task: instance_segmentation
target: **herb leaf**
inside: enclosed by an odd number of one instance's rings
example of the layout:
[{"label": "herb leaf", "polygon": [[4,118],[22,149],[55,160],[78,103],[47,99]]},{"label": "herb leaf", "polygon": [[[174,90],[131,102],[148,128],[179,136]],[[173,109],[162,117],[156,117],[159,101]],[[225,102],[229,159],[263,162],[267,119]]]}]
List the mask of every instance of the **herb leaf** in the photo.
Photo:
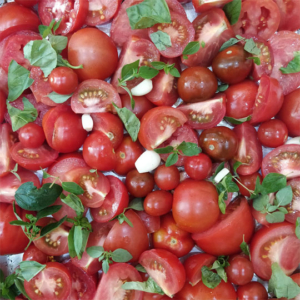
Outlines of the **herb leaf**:
[{"label": "herb leaf", "polygon": [[246,39],[246,42],[244,46],[244,50],[248,52],[249,53],[256,55],[260,55],[261,53],[261,51],[257,46],[255,42],[251,37],[250,39]]},{"label": "herb leaf", "polygon": [[61,201],[66,204],[73,209],[79,214],[84,212],[84,207],[80,199],[80,198],[75,195],[71,193],[64,197],[64,194],[61,194]]},{"label": "herb leaf", "polygon": [[63,59],[61,55],[57,55],[57,64],[58,68],[60,66],[64,66],[68,67],[72,69],[83,69],[83,65],[75,66],[71,65],[66,59]]},{"label": "herb leaf", "polygon": [[165,165],[167,167],[171,166],[177,163],[177,162],[179,158],[177,153],[175,152],[174,152],[170,154],[167,159]]},{"label": "herb leaf", "polygon": [[168,147],[161,148],[157,148],[152,151],[154,151],[159,154],[166,154],[170,153],[175,149],[171,146],[166,146]]},{"label": "herb leaf", "polygon": [[299,216],[296,220],[296,224],[295,233],[299,240],[300,238],[300,218]]},{"label": "herb leaf", "polygon": [[127,282],[122,285],[122,289],[127,290],[137,290],[146,292],[150,293],[154,293],[162,295],[166,294],[164,292],[150,276],[147,281],[142,282],[130,281],[132,282]]},{"label": "herb leaf", "polygon": [[162,31],[158,30],[160,31],[155,32],[151,34],[150,33],[150,37],[153,43],[154,43],[158,50],[162,51],[167,50],[165,49],[172,46],[172,45],[170,36],[166,33]]},{"label": "herb leaf", "polygon": [[144,209],[143,203],[143,199],[141,198],[136,198],[134,199],[130,202],[128,208],[126,209],[132,209],[138,211],[143,211]]},{"label": "herb leaf", "polygon": [[144,66],[140,67],[138,75],[144,79],[151,79],[158,75],[159,71],[153,68],[147,67],[149,66]]},{"label": "herb leaf", "polygon": [[232,124],[237,124],[235,125],[241,124],[243,123],[251,120],[252,116],[250,114],[250,116],[238,119],[237,119],[230,117],[224,117],[224,120]]},{"label": "herb leaf", "polygon": [[65,36],[60,36],[50,35],[49,40],[50,43],[52,47],[55,51],[59,53],[66,48],[68,42],[68,38]]},{"label": "herb leaf", "polygon": [[101,246],[93,246],[88,248],[86,249],[88,250],[86,250],[89,256],[93,258],[98,258],[103,254],[104,250],[105,249]]},{"label": "herb leaf", "polygon": [[38,212],[36,216],[36,217],[38,220],[42,218],[49,216],[47,215],[52,215],[57,212],[62,208],[62,205],[53,205],[55,206],[51,206],[43,209],[39,211]]},{"label": "herb leaf", "polygon": [[68,95],[63,95],[53,92],[51,92],[51,93],[47,95],[53,102],[60,104],[66,102],[71,96],[72,98],[73,93]]},{"label": "herb leaf", "polygon": [[178,147],[177,145],[177,150],[181,150],[185,156],[194,156],[200,154],[202,150],[198,145],[194,143],[188,142],[183,141]]},{"label": "herb leaf", "polygon": [[218,92],[222,92],[226,91],[229,87],[229,85],[227,84],[222,84],[220,85],[219,85],[217,90]]},{"label": "herb leaf", "polygon": [[300,51],[294,53],[294,58],[288,63],[287,67],[283,68],[285,67],[280,68],[280,71],[284,74],[291,74],[300,72]]},{"label": "herb leaf", "polygon": [[22,261],[19,266],[20,266],[21,273],[25,280],[28,281],[29,281],[40,272],[46,268],[46,265],[43,265],[35,261]]},{"label": "herb leaf", "polygon": [[275,211],[275,212],[266,215],[266,220],[270,223],[278,223],[283,222],[285,218],[285,214],[283,212],[279,211]]},{"label": "herb leaf", "polygon": [[249,245],[245,242],[244,238],[244,234],[243,237],[243,241],[240,245],[240,247],[243,253],[249,256],[250,260],[251,260],[250,250]]},{"label": "herb leaf", "polygon": [[66,191],[70,193],[72,193],[76,195],[80,195],[84,193],[84,190],[81,188],[82,187],[74,182],[62,182],[62,188]]},{"label": "herb leaf", "polygon": [[50,223],[41,229],[40,236],[40,237],[44,237],[46,235],[50,232],[54,230],[59,227],[62,223],[66,221],[67,217],[66,215],[65,217],[64,217],[60,220],[56,222],[52,223]]},{"label": "herb leaf", "polygon": [[194,42],[189,42],[185,48],[184,49],[182,55],[183,53],[183,58],[186,59],[188,58],[188,55],[190,55],[194,54],[198,52],[200,48],[200,44],[199,41],[192,41]]},{"label": "herb leaf", "polygon": [[111,257],[114,262],[126,262],[130,261],[133,257],[127,250],[123,249],[119,248],[121,249],[115,249],[117,250],[113,251]]},{"label": "herb leaf", "polygon": [[201,269],[202,275],[202,280],[203,284],[209,288],[213,289],[219,285],[221,281],[221,277],[216,273],[210,270],[207,266],[203,266]]},{"label": "herb leaf", "polygon": [[231,25],[232,25],[236,24],[239,18],[241,11],[242,1],[240,0],[234,0],[231,2],[226,4],[223,8],[224,11]]}]

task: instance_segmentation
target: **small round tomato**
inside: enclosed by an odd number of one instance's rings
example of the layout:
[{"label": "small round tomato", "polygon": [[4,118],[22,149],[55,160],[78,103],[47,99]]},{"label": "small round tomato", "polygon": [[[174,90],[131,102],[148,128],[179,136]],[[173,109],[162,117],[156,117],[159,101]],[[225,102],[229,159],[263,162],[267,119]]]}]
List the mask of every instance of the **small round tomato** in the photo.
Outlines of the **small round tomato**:
[{"label": "small round tomato", "polygon": [[268,294],[264,286],[259,282],[250,282],[242,286],[238,287],[237,292],[238,300],[267,300],[268,298]]},{"label": "small round tomato", "polygon": [[209,99],[214,95],[217,90],[218,84],[217,80],[215,76],[209,69],[204,67],[199,66],[197,67],[191,67],[186,69],[182,72],[180,77],[178,81],[178,92],[183,101],[190,103],[203,101]]},{"label": "small round tomato", "polygon": [[135,197],[144,197],[146,196],[153,190],[154,186],[154,179],[152,174],[148,173],[140,173],[136,170],[131,170],[133,171],[128,172],[125,183],[129,193]]},{"label": "small round tomato", "polygon": [[44,264],[48,262],[48,255],[44,253],[40,250],[33,244],[31,244],[24,252],[22,260],[25,261],[35,261],[41,264]]},{"label": "small round tomato", "polygon": [[245,51],[243,47],[238,45],[234,45],[220,52],[213,60],[212,65],[213,71],[218,78],[223,82],[230,84],[235,84],[241,82],[246,79],[246,78],[250,73],[252,69],[253,65],[253,60],[247,59],[250,55]]},{"label": "small round tomato", "polygon": [[188,157],[187,157],[184,164],[185,171],[186,171],[190,178],[197,180],[203,180],[208,177],[208,176],[211,172],[212,168],[212,163],[210,158],[206,155],[202,153],[201,153],[196,156]]},{"label": "small round tomato", "polygon": [[155,170],[154,177],[155,184],[162,190],[170,190],[175,189],[178,185],[180,181],[180,174],[177,168],[173,165],[169,167],[165,166],[166,165],[161,165]]},{"label": "small round tomato", "polygon": [[169,192],[162,190],[158,190],[152,192],[147,195],[144,201],[144,209],[147,214],[154,216],[161,216],[169,212],[172,208],[173,199],[173,195]]},{"label": "small round tomato", "polygon": [[285,215],[286,222],[287,221],[295,224],[297,220],[298,217],[300,217],[300,211],[299,207],[300,199],[300,178],[296,178],[289,181],[288,181],[287,185],[291,186],[293,193],[293,197],[292,202],[285,208],[288,210],[288,214]]},{"label": "small round tomato", "polygon": [[29,148],[36,148],[41,147],[45,140],[45,135],[42,127],[34,123],[29,123],[19,129],[19,139],[23,146]]},{"label": "small round tomato", "polygon": [[248,190],[254,191],[255,189],[256,181],[258,176],[261,184],[262,182],[262,176],[258,173],[256,172],[249,175],[240,175],[237,182],[238,187],[241,194],[246,197],[250,197],[250,193]]},{"label": "small round tomato", "polygon": [[78,85],[78,77],[74,70],[70,68],[66,67],[58,67],[51,71],[48,79],[51,87],[53,91],[59,94],[65,95],[72,94],[76,89]]},{"label": "small round tomato", "polygon": [[204,130],[201,134],[199,138],[199,145],[206,154],[213,159],[219,161],[226,161],[234,157],[238,149],[238,140],[237,136],[233,130],[223,126],[219,126],[214,128]]}]

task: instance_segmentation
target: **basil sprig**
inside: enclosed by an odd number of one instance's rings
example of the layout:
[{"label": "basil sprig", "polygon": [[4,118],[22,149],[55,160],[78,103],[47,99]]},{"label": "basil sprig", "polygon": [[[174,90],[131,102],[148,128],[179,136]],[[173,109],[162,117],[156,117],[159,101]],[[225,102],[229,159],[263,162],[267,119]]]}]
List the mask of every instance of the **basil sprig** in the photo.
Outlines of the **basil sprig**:
[{"label": "basil sprig", "polygon": [[171,74],[174,77],[180,77],[180,73],[176,67],[175,68],[175,63],[173,64],[167,64],[163,62],[157,61],[153,62],[151,62],[152,67],[157,70],[165,70],[163,71],[167,74]]},{"label": "basil sprig", "polygon": [[16,286],[14,281],[16,277],[15,273],[8,276],[5,278],[3,271],[0,269],[0,297],[4,299],[6,299],[15,300],[15,299],[20,293]]},{"label": "basil sprig", "polygon": [[151,34],[150,33],[150,37],[153,43],[154,43],[158,50],[163,51],[167,49],[168,47],[172,47],[171,39],[169,35],[166,33],[162,31],[158,30],[158,31]]},{"label": "basil sprig", "polygon": [[242,0],[234,0],[231,2],[226,4],[223,8],[224,11],[231,25],[232,25],[236,24],[239,18],[241,11],[242,4]]},{"label": "basil sprig", "polygon": [[244,238],[244,234],[243,237],[243,241],[240,245],[240,247],[243,253],[247,255],[247,257],[248,255],[251,261],[251,257],[249,245],[245,242]]},{"label": "basil sprig", "polygon": [[298,52],[294,52],[294,58],[288,63],[287,67],[281,67],[280,70],[283,74],[288,74],[299,73],[300,71],[300,51],[296,51]]},{"label": "basil sprig", "polygon": [[[122,289],[127,290],[134,290],[145,291],[143,292],[158,294],[163,295],[165,294],[162,288],[150,277],[146,280],[148,281],[141,282],[135,281],[127,282],[122,285]],[[172,298],[172,295],[168,295],[171,296]]]}]

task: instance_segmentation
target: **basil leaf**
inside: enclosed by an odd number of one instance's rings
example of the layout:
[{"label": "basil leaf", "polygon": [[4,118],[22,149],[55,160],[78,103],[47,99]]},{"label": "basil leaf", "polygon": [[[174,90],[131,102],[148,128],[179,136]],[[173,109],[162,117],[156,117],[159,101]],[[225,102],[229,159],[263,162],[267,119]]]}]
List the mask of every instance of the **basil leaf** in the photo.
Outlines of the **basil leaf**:
[{"label": "basil leaf", "polygon": [[278,207],[278,210],[284,213],[284,214],[288,214],[288,210],[286,208],[282,207]]},{"label": "basil leaf", "polygon": [[193,156],[197,155],[202,152],[201,148],[196,144],[195,143],[187,142],[183,141],[177,148],[177,150],[181,150],[182,151],[184,155],[189,156]]},{"label": "basil leaf", "polygon": [[279,190],[276,194],[276,199],[279,207],[280,206],[285,206],[291,203],[293,198],[293,192],[291,186],[287,186]]},{"label": "basil leaf", "polygon": [[68,42],[68,38],[65,36],[58,36],[50,35],[49,40],[50,43],[52,47],[55,51],[59,53],[67,47]]},{"label": "basil leaf", "polygon": [[266,220],[270,223],[278,223],[283,222],[285,218],[285,214],[284,213],[280,211],[276,211],[276,212],[269,214],[266,215]]},{"label": "basil leaf", "polygon": [[237,119],[230,117],[224,117],[224,120],[232,124],[241,124],[243,123],[251,120],[252,116],[247,116],[249,117],[245,117],[243,118]]},{"label": "basil leaf", "polygon": [[146,66],[142,66],[141,68],[140,66],[139,73],[138,72],[140,78],[141,76],[144,79],[151,79],[158,75],[159,71],[153,68],[148,67]]},{"label": "basil leaf", "polygon": [[73,226],[70,230],[68,236],[68,248],[70,257],[72,258],[76,257],[76,253],[74,243],[75,239],[74,238],[75,226]]},{"label": "basil leaf", "polygon": [[244,238],[244,234],[243,237],[243,241],[240,245],[240,247],[243,253],[249,256],[250,260],[251,258],[249,245],[245,242]]},{"label": "basil leaf", "polygon": [[39,211],[53,204],[62,192],[62,187],[56,184],[51,183],[47,183],[43,185],[39,190],[34,186],[33,182],[26,182],[20,186],[17,190],[15,194],[15,198],[17,203],[21,208],[32,211]]},{"label": "basil leaf", "polygon": [[256,65],[261,65],[261,62],[259,57],[255,56],[253,57],[247,57],[247,59],[253,60]]},{"label": "basil leaf", "polygon": [[200,44],[199,41],[192,41],[194,42],[189,42],[185,48],[184,49],[182,55],[183,53],[183,58],[186,59],[188,58],[187,55],[191,55],[196,53],[198,52],[200,48]]},{"label": "basil leaf", "polygon": [[243,163],[239,161],[235,161],[234,165],[233,166],[233,170],[236,175],[237,171],[237,170],[239,166],[243,165]]},{"label": "basil leaf", "polygon": [[271,207],[270,205],[267,209],[268,212],[272,212],[276,211],[278,207],[276,206],[271,205]]},{"label": "basil leaf", "polygon": [[285,67],[280,68],[280,71],[284,74],[291,74],[300,72],[300,51],[294,53],[294,58],[288,63],[287,67],[283,68]]},{"label": "basil leaf", "polygon": [[55,92],[51,92],[51,93],[47,95],[50,99],[56,103],[60,104],[65,102],[70,98],[72,97],[73,93],[72,94],[64,95],[59,94]]},{"label": "basil leaf", "polygon": [[179,78],[180,77],[180,73],[177,68],[174,67],[169,71],[172,76],[175,77]]},{"label": "basil leaf", "polygon": [[21,293],[22,294],[29,300],[31,300],[31,299],[27,294],[24,287],[24,281],[20,280],[22,279],[16,278],[15,280],[15,284],[17,288]]},{"label": "basil leaf", "polygon": [[150,293],[154,293],[162,295],[164,295],[164,292],[161,287],[159,287],[155,281],[150,277],[149,277],[147,281],[142,282],[130,281],[132,282],[127,282],[122,285],[122,289],[127,290],[137,290],[146,292]]},{"label": "basil leaf", "polygon": [[231,2],[226,4],[223,8],[224,11],[231,25],[232,25],[236,24],[239,18],[241,11],[242,4],[242,0],[234,0]]},{"label": "basil leaf", "polygon": [[122,80],[125,80],[130,77],[134,74],[138,72],[139,65],[140,61],[138,60],[135,61],[129,64],[125,65],[124,66],[121,71],[121,76]]},{"label": "basil leaf", "polygon": [[167,64],[163,62],[157,61],[153,61],[155,62],[151,62],[151,64],[155,69],[159,70],[163,70]]},{"label": "basil leaf", "polygon": [[205,48],[205,44],[206,45],[204,41],[200,41],[202,42],[200,43],[202,48]]},{"label": "basil leaf", "polygon": [[139,264],[134,267],[138,270],[138,271],[143,273],[147,273],[147,272],[143,266]]},{"label": "basil leaf", "polygon": [[134,5],[126,9],[127,14],[130,22],[131,29],[139,29],[152,27],[154,25],[160,23],[171,23],[171,18],[169,8],[165,0],[146,0],[136,5]]},{"label": "basil leaf", "polygon": [[83,251],[81,252],[83,245],[83,230],[81,226],[74,226],[74,248],[77,255],[78,259],[81,259],[81,254],[82,256]]},{"label": "basil leaf", "polygon": [[15,226],[26,226],[31,224],[28,222],[17,220],[15,220],[8,223]]},{"label": "basil leaf", "polygon": [[84,193],[84,190],[81,188],[82,187],[74,182],[62,182],[62,188],[66,191],[70,193],[72,193],[76,195],[80,195]]},{"label": "basil leaf", "polygon": [[157,148],[152,150],[159,154],[166,154],[170,153],[175,149],[171,146],[169,146],[162,148]]},{"label": "basil leaf", "polygon": [[42,228],[40,234],[40,238],[43,237],[49,233],[57,228],[66,221],[67,217],[66,215],[65,218],[64,216],[61,220],[57,221],[59,222],[51,223]]},{"label": "basil leaf", "polygon": [[221,47],[219,51],[221,52],[222,51],[240,42],[239,41],[239,40],[235,38],[232,38],[230,39],[224,43]]},{"label": "basil leaf", "polygon": [[223,191],[219,194],[218,201],[219,208],[222,214],[225,214],[226,212],[226,204],[224,200],[225,194],[227,195],[227,192],[225,191]]},{"label": "basil leaf", "polygon": [[168,157],[166,161],[165,166],[168,167],[177,163],[178,159],[179,158],[177,153],[171,153]]},{"label": "basil leaf", "polygon": [[107,260],[105,260],[107,259],[103,260],[102,265],[102,269],[105,274],[108,272],[109,268],[109,264]]},{"label": "basil leaf", "polygon": [[126,262],[130,261],[133,257],[128,251],[120,248],[121,249],[116,249],[116,250],[112,252],[112,256],[111,256],[113,261],[116,262]]},{"label": "basil leaf", "polygon": [[56,22],[55,23],[53,28],[53,32],[54,34],[59,27],[61,23],[62,19],[60,19]]},{"label": "basil leaf", "polygon": [[238,192],[239,190],[239,189],[236,183],[232,181],[232,176],[229,172],[229,174],[223,178],[221,182],[222,184],[225,188],[227,192]]},{"label": "basil leaf", "polygon": [[87,247],[87,251],[86,249],[88,255],[93,258],[97,258],[101,256],[104,252],[104,248],[101,246],[93,246],[88,248]]},{"label": "basil leaf", "polygon": [[55,19],[54,19],[50,22],[49,26],[41,25],[39,25],[38,30],[39,28],[39,32],[43,38],[46,38],[52,31],[52,29],[55,23]]},{"label": "basil leaf", "polygon": [[213,289],[218,286],[221,282],[221,277],[217,274],[209,269],[207,266],[203,266],[201,269],[202,276],[202,280],[203,284],[209,288]]},{"label": "basil leaf", "polygon": [[244,50],[248,52],[249,53],[256,55],[260,55],[261,53],[261,51],[257,46],[255,42],[251,37],[250,39],[246,39],[246,42],[244,46]]},{"label": "basil leaf", "polygon": [[229,86],[228,84],[221,84],[220,86],[219,84],[217,91],[219,92],[223,92],[227,90]]},{"label": "basil leaf", "polygon": [[84,211],[84,207],[79,197],[71,193],[66,196],[67,197],[62,197],[63,193],[61,196],[61,201],[66,204],[70,207],[76,211],[74,212],[83,213]]},{"label": "basil leaf", "polygon": [[22,276],[23,276],[26,281],[29,281],[34,277],[40,272],[46,268],[46,266],[34,261],[22,261],[19,266],[21,271]]},{"label": "basil leaf", "polygon": [[220,163],[215,172],[213,178],[214,179],[217,174],[223,169],[224,169],[225,165],[225,162],[221,162],[223,163]]},{"label": "basil leaf", "polygon": [[260,196],[254,199],[253,202],[253,208],[258,211],[264,211],[265,207],[269,204],[269,196],[267,195],[260,195]]},{"label": "basil leaf", "polygon": [[83,65],[75,66],[71,65],[66,59],[63,59],[61,55],[57,55],[57,64],[58,68],[60,66],[64,66],[74,69],[83,69]]},{"label": "basil leaf", "polygon": [[158,50],[162,51],[167,50],[165,49],[172,46],[172,45],[170,36],[166,33],[162,31],[158,30],[160,31],[155,32],[151,34],[150,33],[150,37],[153,43],[154,43]]},{"label": "basil leaf", "polygon": [[143,211],[144,209],[143,203],[143,199],[141,198],[136,198],[134,199],[130,202],[128,208],[126,209],[132,209],[138,211]]},{"label": "basil leaf", "polygon": [[267,194],[276,192],[286,186],[287,182],[286,176],[276,173],[270,173],[266,175],[267,176],[263,179],[262,186],[262,187],[265,193]]},{"label": "basil leaf", "polygon": [[57,212],[62,208],[62,205],[53,205],[55,206],[51,206],[43,209],[38,212],[36,216],[37,220],[41,219],[42,218],[49,216],[47,215],[52,215]]},{"label": "basil leaf", "polygon": [[296,224],[295,233],[299,240],[300,238],[300,218],[299,216],[296,220],[296,223],[295,226]]}]

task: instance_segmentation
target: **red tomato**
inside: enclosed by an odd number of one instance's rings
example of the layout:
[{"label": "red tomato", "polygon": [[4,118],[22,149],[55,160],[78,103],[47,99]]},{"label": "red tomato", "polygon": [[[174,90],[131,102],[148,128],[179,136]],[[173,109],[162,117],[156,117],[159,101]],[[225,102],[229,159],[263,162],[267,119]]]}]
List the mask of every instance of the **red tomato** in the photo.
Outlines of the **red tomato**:
[{"label": "red tomato", "polygon": [[177,257],[169,251],[161,249],[153,249],[144,252],[141,256],[139,262],[146,270],[150,277],[161,287],[165,294],[171,297],[179,291],[181,290],[184,285],[185,281],[185,271],[183,266]]},{"label": "red tomato", "polygon": [[174,165],[169,167],[168,167],[164,165],[160,165],[155,171],[154,175],[154,179],[157,186],[162,190],[170,190],[175,189],[178,185],[180,181],[180,175],[178,170]]},{"label": "red tomato", "polygon": [[210,158],[206,155],[202,153],[201,153],[196,156],[188,157],[186,158],[184,166],[186,171],[190,178],[197,180],[203,180],[207,178],[211,172],[212,168],[212,163]]},{"label": "red tomato", "polygon": [[162,190],[155,190],[157,191],[150,192],[146,197],[144,200],[144,209],[147,214],[154,216],[161,216],[167,213],[172,209],[173,195],[169,192]]},{"label": "red tomato", "polygon": [[18,31],[23,30],[30,30],[38,32],[38,27],[40,23],[38,16],[31,10],[25,7],[11,3],[4,5],[0,8],[0,41],[11,34]]},{"label": "red tomato", "polygon": [[59,94],[67,95],[73,93],[76,89],[78,85],[78,79],[77,75],[73,69],[66,67],[57,67],[50,73],[49,78],[50,85],[54,92],[58,93]]},{"label": "red tomato", "polygon": [[[216,189],[213,184],[203,181],[188,180],[179,184],[179,186],[175,189],[174,194],[172,212],[175,221],[180,228],[192,233],[203,232],[209,229],[217,222],[220,212],[218,204],[218,194]],[[198,222],[199,218],[202,222]]]},{"label": "red tomato", "polygon": [[46,264],[46,268],[40,272],[34,277],[29,281],[24,280],[24,286],[25,290],[29,297],[33,300],[47,299],[48,300],[57,300],[59,299],[64,300],[68,299],[68,297],[71,291],[72,281],[72,275],[69,271],[63,264],[56,262],[50,262]]},{"label": "red tomato", "polygon": [[45,135],[42,127],[34,123],[29,123],[25,125],[19,130],[19,139],[21,143],[22,143],[24,147],[32,148],[36,148],[41,147],[45,140]]},{"label": "red tomato", "polygon": [[6,103],[6,96],[2,90],[0,88],[0,125],[3,122],[4,118],[4,116],[7,110]]},{"label": "red tomato", "polygon": [[283,271],[288,275],[292,274],[296,269],[300,261],[299,251],[300,241],[295,234],[295,226],[287,222],[282,222],[284,223],[271,224],[267,227],[263,227],[255,233],[251,242],[250,249],[254,272],[261,278],[268,281],[272,275],[271,264],[277,262]]},{"label": "red tomato", "polygon": [[61,0],[57,1],[41,0],[38,6],[38,13],[43,25],[49,26],[50,22],[54,19],[57,21],[61,19],[62,20],[56,32],[58,34],[66,35],[71,32],[73,32],[81,28],[84,23],[88,10],[88,2],[83,0]]},{"label": "red tomato", "polygon": [[[234,36],[233,31],[224,13],[221,9],[217,8],[213,8],[203,13],[194,19],[193,24],[195,31],[195,41],[200,42],[200,48],[196,54],[188,55],[188,59],[184,59],[183,56],[181,58],[183,63],[189,67],[198,66],[207,66],[211,65],[213,58],[217,55],[220,48],[225,42]],[[205,6],[212,5],[211,0],[209,0],[209,3],[201,4]],[[196,1],[200,4],[198,0],[193,0],[194,7]],[[201,42],[204,46],[204,48],[201,44]]]},{"label": "red tomato", "polygon": [[150,110],[145,114],[141,120],[141,124],[139,133],[138,137],[140,142],[146,149],[151,150],[159,146],[170,137],[175,132],[177,128],[183,125],[187,120],[186,116],[180,111],[174,108],[170,107],[160,106],[162,107],[157,107]]},{"label": "red tomato", "polygon": [[8,94],[8,76],[6,72],[0,67],[0,90],[2,90],[7,96]]},{"label": "red tomato", "polygon": [[250,194],[248,190],[246,189],[248,189],[254,192],[257,178],[258,176],[260,180],[260,183],[262,183],[262,177],[259,173],[255,172],[255,173],[248,175],[240,175],[238,179],[239,182],[237,182],[238,187],[241,194],[246,197],[250,197]]},{"label": "red tomato", "polygon": [[27,7],[31,7],[37,4],[38,2],[38,0],[16,0],[14,1],[18,4],[20,4]]},{"label": "red tomato", "polygon": [[300,178],[296,178],[291,180],[286,183],[290,186],[291,186],[293,193],[293,198],[291,203],[286,207],[288,211],[288,214],[285,215],[286,222],[287,221],[295,224],[298,217],[300,217],[300,210],[298,204],[299,206],[300,200]]},{"label": "red tomato", "polygon": [[280,20],[280,11],[278,7],[275,2],[267,0],[248,0],[242,3],[242,7],[238,22],[232,27],[236,35],[241,35],[248,34],[257,35],[263,39],[268,40],[277,30],[279,26]]},{"label": "red tomato", "polygon": [[50,257],[37,248],[34,244],[31,244],[24,253],[23,256],[22,260],[25,261],[35,261],[41,264],[44,264],[48,262]]},{"label": "red tomato", "polygon": [[237,292],[237,294],[238,300],[267,300],[268,298],[268,294],[264,286],[259,282],[249,282],[248,284],[238,287]]},{"label": "red tomato", "polygon": [[237,173],[241,175],[248,175],[252,174],[256,172],[260,169],[262,160],[262,147],[258,139],[257,133],[254,127],[248,123],[244,123],[235,127],[233,130],[236,134],[238,138],[238,150],[232,162],[237,161],[244,163],[237,168]]},{"label": "red tomato", "polygon": [[254,223],[250,208],[245,198],[239,198],[229,203],[226,209],[226,214],[221,216],[215,225],[208,230],[202,233],[193,234],[192,237],[201,249],[209,254],[216,255],[229,255],[241,252],[240,251],[240,245],[243,241],[243,237],[247,244],[250,240],[254,231]]},{"label": "red tomato", "polygon": [[279,173],[285,175],[289,179],[295,178],[300,176],[300,145],[288,144],[276,148],[269,153],[263,158],[262,165],[262,173],[264,178],[268,173]]},{"label": "red tomato", "polygon": [[230,0],[212,0],[214,1],[209,0],[205,0],[200,2],[199,0],[194,0],[192,1],[196,12],[201,13],[205,12],[213,8],[217,7],[221,7],[230,2]]},{"label": "red tomato", "polygon": [[149,214],[144,211],[136,211],[136,212],[144,224],[147,230],[147,233],[153,233],[159,230],[160,226],[160,217],[154,216],[149,215]]}]

